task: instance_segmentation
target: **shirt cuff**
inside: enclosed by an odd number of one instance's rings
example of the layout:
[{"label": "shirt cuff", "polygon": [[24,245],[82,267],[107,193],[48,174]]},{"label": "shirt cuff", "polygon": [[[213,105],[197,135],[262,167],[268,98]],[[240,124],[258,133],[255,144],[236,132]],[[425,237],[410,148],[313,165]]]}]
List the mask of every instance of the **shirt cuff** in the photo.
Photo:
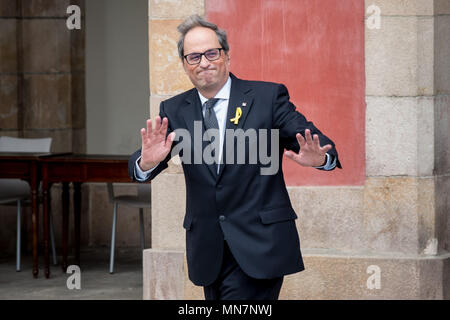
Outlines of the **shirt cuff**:
[{"label": "shirt cuff", "polygon": [[152,169],[145,171],[143,171],[139,166],[139,162],[141,158],[140,156],[136,161],[135,163],[135,167],[134,174],[137,181],[143,182],[147,181],[151,173],[159,164],[152,168]]},{"label": "shirt cuff", "polygon": [[[328,171],[334,169],[336,166],[337,162],[337,158],[335,157],[330,156],[327,152],[326,154],[327,158],[327,161],[325,165],[323,166],[315,167],[313,168],[322,169]],[[334,159],[333,160],[333,161],[330,160]]]}]

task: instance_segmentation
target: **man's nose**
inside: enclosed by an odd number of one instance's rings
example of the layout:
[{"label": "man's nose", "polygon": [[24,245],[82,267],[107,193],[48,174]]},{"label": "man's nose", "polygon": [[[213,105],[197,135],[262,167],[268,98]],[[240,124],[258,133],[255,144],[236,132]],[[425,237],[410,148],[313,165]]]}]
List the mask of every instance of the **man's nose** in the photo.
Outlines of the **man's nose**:
[{"label": "man's nose", "polygon": [[206,68],[210,65],[210,61],[207,59],[205,55],[203,55],[201,56],[200,67],[205,68]]}]

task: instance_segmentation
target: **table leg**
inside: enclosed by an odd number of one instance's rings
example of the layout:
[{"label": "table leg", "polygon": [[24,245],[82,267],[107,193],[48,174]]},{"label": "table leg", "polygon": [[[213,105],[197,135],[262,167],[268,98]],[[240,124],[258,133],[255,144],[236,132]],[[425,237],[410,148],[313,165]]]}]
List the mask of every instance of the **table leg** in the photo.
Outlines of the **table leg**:
[{"label": "table leg", "polygon": [[43,179],[42,180],[43,198],[43,202],[44,234],[44,254],[45,276],[48,279],[50,275],[49,260],[49,212],[50,204],[48,180],[47,179],[48,174],[46,164],[42,168],[42,175]]},{"label": "table leg", "polygon": [[37,167],[37,163],[33,161],[31,164],[31,175],[30,184],[31,190],[32,222],[33,244],[33,271],[32,271],[34,278],[37,278],[39,270],[38,263],[38,242],[39,234],[38,229],[39,209],[37,196],[38,188]]},{"label": "table leg", "polygon": [[62,249],[63,253],[62,264],[62,268],[63,272],[66,272],[68,264],[67,262],[68,250],[68,240],[69,206],[69,183],[67,182],[63,182],[62,185],[62,202],[63,206],[62,219],[62,244],[63,248]]},{"label": "table leg", "polygon": [[81,210],[81,183],[73,183],[74,189],[74,210],[75,226],[74,224],[75,230],[75,260],[77,265],[80,266],[80,242]]}]

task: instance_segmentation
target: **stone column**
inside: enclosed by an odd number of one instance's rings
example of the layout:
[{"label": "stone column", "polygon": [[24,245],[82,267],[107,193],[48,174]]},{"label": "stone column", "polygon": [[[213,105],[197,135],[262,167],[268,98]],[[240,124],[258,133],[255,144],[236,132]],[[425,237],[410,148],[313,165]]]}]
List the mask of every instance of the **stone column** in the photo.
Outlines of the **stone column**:
[{"label": "stone column", "polygon": [[[166,261],[168,265],[172,266],[169,271],[175,271],[170,274],[153,269],[155,274],[163,277],[158,280],[147,276],[148,281],[144,282],[144,299],[177,298],[203,298],[203,291],[199,287],[194,287],[187,277],[187,272],[184,254],[185,246],[185,234],[182,224],[185,211],[185,185],[184,176],[181,166],[171,161],[168,168],[152,181],[152,246],[153,250],[146,250],[143,255],[147,265],[166,270],[166,264],[156,263],[160,261]],[[184,18],[192,14],[204,15],[204,0],[179,0],[175,1],[163,0],[149,0],[149,15],[150,103],[150,116],[153,120],[159,113],[160,102],[193,87],[185,73],[178,55],[177,44],[179,34],[176,28]],[[179,283],[175,287],[185,289],[174,291],[170,289],[174,281]],[[180,268],[185,273],[179,273]],[[182,260],[178,255],[183,255]],[[143,274],[148,274],[145,269]],[[161,296],[161,292],[167,293]],[[171,296],[171,292],[177,295]],[[180,278],[180,274],[185,276]]]},{"label": "stone column", "polygon": [[[377,0],[366,2],[366,9],[374,3],[380,10],[380,29],[365,28],[366,100],[366,185],[359,187],[290,187],[291,198],[300,216],[298,223],[306,267],[304,272],[286,278],[281,298],[298,299],[448,299],[450,286],[449,271],[449,201],[447,195],[450,191],[449,178],[449,141],[448,134],[450,101],[448,97],[450,68],[449,60],[450,6],[448,2],[423,0],[401,1]],[[366,22],[372,15],[374,11],[368,11]]]},{"label": "stone column", "polygon": [[[449,274],[449,245],[450,221],[447,216],[450,208],[446,194],[450,193],[450,186],[448,177],[450,156],[448,151],[450,146],[449,134],[450,90],[450,45],[450,2],[440,0],[429,1],[419,0],[404,2],[375,1],[381,11],[381,29],[366,30],[366,93],[367,97],[366,128],[366,157],[367,171],[365,208],[377,214],[372,223],[378,235],[383,232],[390,235],[384,241],[374,240],[373,245],[378,250],[413,255],[413,261],[422,263],[417,281],[420,290],[412,297],[422,299],[449,298],[450,283]],[[398,297],[402,297],[404,291],[399,286]],[[434,282],[432,290],[425,285]],[[366,1],[367,7],[372,2]]]}]

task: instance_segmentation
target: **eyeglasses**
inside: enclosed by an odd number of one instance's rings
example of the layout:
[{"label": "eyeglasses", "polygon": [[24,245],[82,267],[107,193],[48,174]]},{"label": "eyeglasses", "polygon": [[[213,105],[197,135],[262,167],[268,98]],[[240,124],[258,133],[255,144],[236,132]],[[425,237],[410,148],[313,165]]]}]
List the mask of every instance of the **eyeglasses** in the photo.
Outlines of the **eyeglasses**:
[{"label": "eyeglasses", "polygon": [[223,50],[223,48],[214,48],[206,51],[202,53],[192,53],[184,56],[188,64],[192,65],[199,64],[201,61],[202,56],[204,55],[208,61],[214,61],[219,59],[221,54],[221,50]]}]

